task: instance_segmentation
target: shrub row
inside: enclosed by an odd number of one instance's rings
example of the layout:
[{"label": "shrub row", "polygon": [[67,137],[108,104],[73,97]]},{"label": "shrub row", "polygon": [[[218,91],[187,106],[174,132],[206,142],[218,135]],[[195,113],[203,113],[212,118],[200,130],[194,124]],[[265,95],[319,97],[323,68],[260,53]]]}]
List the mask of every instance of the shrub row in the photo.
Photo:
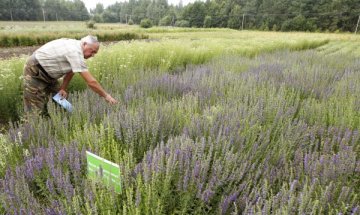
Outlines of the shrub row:
[{"label": "shrub row", "polygon": [[[79,39],[87,35],[85,33],[75,32],[54,32],[50,33],[41,33],[41,35],[36,35],[35,33],[25,34],[18,34],[0,35],[0,47],[7,47],[26,46],[41,45],[52,40],[65,37],[70,38],[74,38]],[[148,39],[147,35],[135,33],[125,32],[100,32],[93,34],[101,41],[118,41],[125,40],[144,39]]]}]

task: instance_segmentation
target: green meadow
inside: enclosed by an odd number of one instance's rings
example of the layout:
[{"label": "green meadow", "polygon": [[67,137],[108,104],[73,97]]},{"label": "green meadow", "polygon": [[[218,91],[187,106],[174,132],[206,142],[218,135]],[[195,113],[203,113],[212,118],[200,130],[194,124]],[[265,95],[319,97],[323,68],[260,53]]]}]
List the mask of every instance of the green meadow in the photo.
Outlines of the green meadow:
[{"label": "green meadow", "polygon": [[[49,102],[50,119],[36,118],[24,120],[22,108],[22,69],[27,55],[0,61],[0,119],[3,124],[8,122],[0,136],[0,213],[16,214],[24,212],[36,214],[56,213],[77,214],[358,214],[360,210],[360,133],[360,77],[359,72],[360,36],[352,34],[334,34],[322,33],[241,31],[225,29],[165,28],[140,29],[136,26],[98,25],[98,31],[121,31],[144,35],[149,38],[103,44],[96,56],[87,61],[90,71],[120,103],[112,107],[90,90],[79,76],[75,76],[70,85],[69,101],[74,105],[74,111],[70,114]],[[122,191],[118,194],[114,189],[87,177],[86,151],[90,151],[119,165]],[[13,31],[24,32],[52,32],[40,22],[30,27],[25,23]],[[65,30],[84,32],[88,30],[79,23]],[[0,23],[2,30],[7,23]]]}]

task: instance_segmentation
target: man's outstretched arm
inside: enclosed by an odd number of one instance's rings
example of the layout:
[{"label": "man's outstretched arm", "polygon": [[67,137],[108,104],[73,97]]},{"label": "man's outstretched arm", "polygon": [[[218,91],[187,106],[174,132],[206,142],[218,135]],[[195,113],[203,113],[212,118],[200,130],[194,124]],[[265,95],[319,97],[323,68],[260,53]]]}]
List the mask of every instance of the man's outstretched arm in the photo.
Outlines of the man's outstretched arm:
[{"label": "man's outstretched arm", "polygon": [[106,92],[97,81],[91,74],[91,73],[87,71],[85,72],[81,72],[80,74],[82,77],[86,82],[89,87],[95,92],[101,96],[104,97],[107,102],[111,104],[115,104],[119,102],[113,98],[110,94],[106,93]]}]

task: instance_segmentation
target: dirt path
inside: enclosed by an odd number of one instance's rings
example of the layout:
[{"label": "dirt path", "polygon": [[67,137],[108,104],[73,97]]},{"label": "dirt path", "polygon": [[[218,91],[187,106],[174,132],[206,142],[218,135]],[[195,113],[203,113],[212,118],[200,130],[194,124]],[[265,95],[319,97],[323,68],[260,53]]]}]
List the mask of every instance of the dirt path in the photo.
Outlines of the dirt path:
[{"label": "dirt path", "polygon": [[18,47],[4,48],[0,48],[0,59],[8,59],[13,57],[17,57],[23,55],[29,55],[33,53],[39,46],[28,46],[24,47]]}]

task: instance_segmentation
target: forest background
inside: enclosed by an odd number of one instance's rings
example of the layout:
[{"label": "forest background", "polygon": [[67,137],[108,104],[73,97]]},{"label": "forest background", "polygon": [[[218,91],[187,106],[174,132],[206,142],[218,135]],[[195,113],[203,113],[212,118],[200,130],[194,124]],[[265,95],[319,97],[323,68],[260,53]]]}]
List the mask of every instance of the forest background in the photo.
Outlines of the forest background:
[{"label": "forest background", "polygon": [[152,25],[186,27],[205,27],[209,28],[222,27],[237,29],[284,31],[337,32],[335,31],[348,32],[354,32],[358,23],[360,12],[360,1],[356,0],[321,0],[317,1],[307,0],[217,0],[197,1],[184,6],[181,1],[178,5],[170,5],[167,0],[131,0],[124,2],[119,2],[104,8],[103,4],[97,4],[95,8],[88,11],[83,1],[77,0],[0,0],[0,20],[7,21],[64,21],[71,20],[78,21],[93,20],[97,22],[115,23],[140,24],[142,20],[147,20],[151,21]]}]

